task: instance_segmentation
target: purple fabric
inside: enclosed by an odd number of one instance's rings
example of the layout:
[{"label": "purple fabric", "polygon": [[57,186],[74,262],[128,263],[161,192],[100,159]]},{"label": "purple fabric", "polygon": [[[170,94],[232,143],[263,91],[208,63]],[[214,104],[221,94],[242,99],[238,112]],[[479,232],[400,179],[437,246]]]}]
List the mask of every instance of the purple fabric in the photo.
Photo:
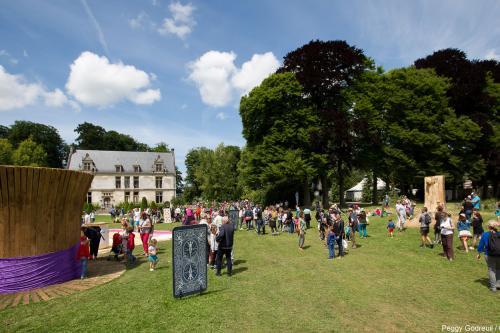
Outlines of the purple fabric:
[{"label": "purple fabric", "polygon": [[65,250],[36,256],[9,258],[0,258],[0,294],[13,293],[25,290],[29,290],[67,281],[79,277],[81,272],[81,263],[75,259],[80,244],[78,244]]}]

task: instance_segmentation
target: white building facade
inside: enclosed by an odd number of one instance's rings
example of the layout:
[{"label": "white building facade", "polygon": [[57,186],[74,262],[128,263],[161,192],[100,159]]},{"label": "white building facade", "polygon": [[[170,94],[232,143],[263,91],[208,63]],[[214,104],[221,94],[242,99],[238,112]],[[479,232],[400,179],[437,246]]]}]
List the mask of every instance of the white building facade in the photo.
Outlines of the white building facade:
[{"label": "white building facade", "polygon": [[174,151],[166,153],[144,152],[103,151],[91,150],[77,150],[70,155],[67,169],[94,173],[94,177],[85,202],[101,205],[104,209],[123,202],[140,203],[144,196],[149,202],[153,201],[160,203],[168,202],[175,198],[176,188],[175,156]]}]

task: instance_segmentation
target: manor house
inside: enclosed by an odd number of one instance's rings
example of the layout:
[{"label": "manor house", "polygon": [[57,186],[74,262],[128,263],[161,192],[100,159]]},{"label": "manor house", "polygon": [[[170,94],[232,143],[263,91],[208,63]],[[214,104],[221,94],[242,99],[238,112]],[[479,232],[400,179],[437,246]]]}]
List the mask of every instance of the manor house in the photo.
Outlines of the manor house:
[{"label": "manor house", "polygon": [[139,203],[144,196],[149,201],[161,203],[175,199],[176,188],[175,155],[173,150],[167,153],[146,152],[110,151],[86,150],[77,150],[71,153],[67,164],[68,169],[87,172],[94,174],[94,178],[86,198],[86,202],[100,205],[105,208],[124,202],[130,202]]}]

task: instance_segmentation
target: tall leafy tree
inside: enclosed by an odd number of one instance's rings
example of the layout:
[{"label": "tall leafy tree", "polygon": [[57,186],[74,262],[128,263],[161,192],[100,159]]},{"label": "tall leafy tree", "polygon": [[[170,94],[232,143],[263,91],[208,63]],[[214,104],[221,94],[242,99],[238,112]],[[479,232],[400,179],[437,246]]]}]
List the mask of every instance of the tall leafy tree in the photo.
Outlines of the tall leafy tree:
[{"label": "tall leafy tree", "polygon": [[179,196],[183,194],[184,190],[184,185],[183,180],[182,173],[176,165],[175,169],[176,173],[176,195]]},{"label": "tall leafy tree", "polygon": [[199,148],[194,148],[189,151],[185,158],[186,172],[184,191],[184,197],[187,202],[190,202],[197,198],[201,197],[201,185],[195,174],[197,169],[201,163],[201,155],[206,153],[204,152],[210,149],[203,147],[197,147]]},{"label": "tall leafy tree", "polygon": [[51,126],[25,121],[16,121],[10,128],[8,136],[10,143],[16,148],[24,141],[30,138],[36,143],[42,146],[43,150],[47,154],[44,164],[50,167],[59,168],[63,167],[63,162],[66,158],[65,152],[66,150],[66,145],[55,128]]},{"label": "tall leafy tree", "polygon": [[[498,168],[500,156],[500,146],[496,144],[497,133],[500,122],[500,114],[497,109],[500,101],[495,92],[495,84],[500,84],[500,62],[493,60],[469,60],[463,51],[456,49],[445,49],[437,51],[426,57],[415,61],[415,67],[420,68],[433,68],[438,75],[446,77],[452,81],[447,93],[450,99],[450,104],[459,116],[466,116],[479,126],[481,130],[479,136],[469,138],[470,143],[475,144],[474,151],[479,153],[486,164],[486,170],[481,180],[477,183],[486,188],[491,179],[495,188],[498,193]],[[483,191],[484,198],[488,191]]]},{"label": "tall leafy tree", "polygon": [[243,135],[247,141],[247,147],[243,150],[241,160],[239,164],[240,179],[245,195],[257,201],[274,202],[285,199],[294,202],[294,193],[298,190],[302,195],[304,202],[309,203],[310,186],[312,179],[318,174],[318,168],[325,165],[325,160],[312,149],[311,136],[319,130],[320,119],[311,107],[302,87],[293,73],[285,72],[272,75],[251,91],[249,95],[242,98],[240,105],[240,113],[243,124]]},{"label": "tall leafy tree", "polygon": [[16,150],[13,152],[12,157],[13,164],[23,166],[30,166],[39,167],[47,165],[47,154],[44,150],[42,145],[37,143],[30,137],[20,143]]},{"label": "tall leafy tree", "polygon": [[12,164],[12,160],[13,148],[9,141],[6,139],[0,139],[0,165],[8,165]]},{"label": "tall leafy tree", "polygon": [[0,126],[0,139],[7,139],[9,134],[10,129],[8,127],[1,125]]},{"label": "tall leafy tree", "polygon": [[[339,197],[342,205],[344,201],[344,177],[349,171],[352,164],[352,140],[349,115],[347,111],[349,108],[342,93],[344,89],[349,88],[356,78],[360,75],[370,63],[361,50],[348,44],[344,41],[323,41],[315,40],[289,53],[285,56],[283,65],[278,72],[293,72],[304,89],[305,97],[310,100],[321,120],[322,126],[313,138],[315,145],[316,152],[327,156],[328,166],[336,169],[336,176],[339,187]],[[323,205],[328,204],[328,195],[329,185],[327,179],[327,172],[323,172],[321,177],[323,188]]]},{"label": "tall leafy tree", "polygon": [[106,131],[103,127],[86,122],[82,124],[79,124],[75,130],[78,135],[76,142],[76,149],[99,150],[124,151],[147,151],[151,149],[145,144],[138,142],[133,138],[131,136],[113,131]]}]

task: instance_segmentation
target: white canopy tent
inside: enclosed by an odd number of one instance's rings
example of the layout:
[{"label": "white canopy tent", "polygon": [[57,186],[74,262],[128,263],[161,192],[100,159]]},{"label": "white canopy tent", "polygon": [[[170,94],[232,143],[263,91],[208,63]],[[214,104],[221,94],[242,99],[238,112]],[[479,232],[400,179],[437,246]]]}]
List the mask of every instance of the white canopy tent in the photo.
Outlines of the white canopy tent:
[{"label": "white canopy tent", "polygon": [[[367,178],[364,178],[364,179],[354,186],[346,191],[345,193],[345,197],[347,201],[361,201],[362,197],[363,187],[365,183],[367,180]],[[378,178],[377,179],[377,191],[384,191],[386,188],[386,184],[382,179]]]}]

